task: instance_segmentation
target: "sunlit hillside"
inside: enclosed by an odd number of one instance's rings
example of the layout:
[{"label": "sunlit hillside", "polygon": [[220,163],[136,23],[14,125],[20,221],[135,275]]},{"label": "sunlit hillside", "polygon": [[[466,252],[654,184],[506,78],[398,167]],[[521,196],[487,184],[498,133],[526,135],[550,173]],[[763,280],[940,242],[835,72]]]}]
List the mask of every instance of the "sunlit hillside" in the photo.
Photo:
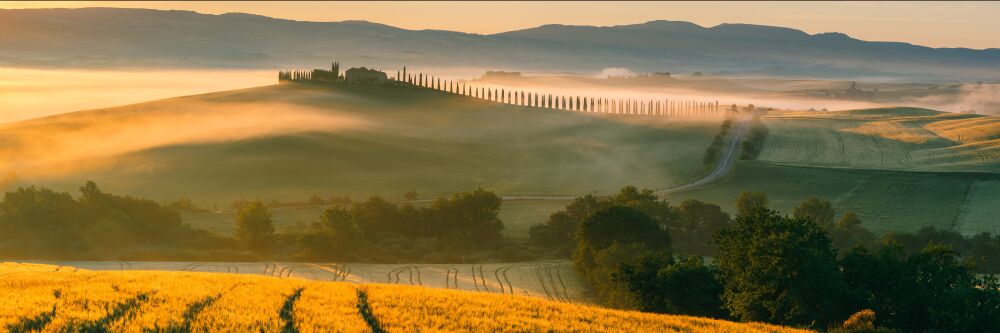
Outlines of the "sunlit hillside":
[{"label": "sunlit hillside", "polygon": [[46,332],[91,330],[124,332],[167,331],[363,332],[378,331],[398,332],[429,331],[580,331],[633,332],[806,332],[802,330],[753,323],[739,323],[703,318],[620,311],[520,296],[457,291],[429,288],[313,281],[233,274],[160,272],[153,271],[95,272],[60,266],[2,263],[0,267],[0,326],[16,332],[36,330]]},{"label": "sunlit hillside", "polygon": [[789,164],[878,169],[1000,172],[1000,117],[947,113],[924,109],[910,108],[888,108],[829,112],[771,112],[764,119],[770,131],[764,149],[761,153],[759,160]]},{"label": "sunlit hillside", "polygon": [[700,199],[731,207],[741,191],[763,191],[768,194],[771,206],[788,212],[808,196],[831,201],[840,212],[852,211],[858,214],[866,227],[879,231],[913,231],[925,226],[957,230],[966,234],[995,230],[1000,209],[996,204],[1000,192],[1000,117],[948,113],[916,108],[886,108],[825,112],[803,111],[771,111],[763,118],[769,132],[757,160],[739,162],[729,181],[671,196],[673,201],[689,198]]},{"label": "sunlit hillside", "polygon": [[0,161],[0,177],[6,177],[6,184],[41,184],[60,189],[74,189],[90,178],[106,189],[161,200],[187,196],[198,202],[225,204],[239,198],[302,200],[313,193],[359,196],[377,194],[393,197],[412,189],[425,197],[485,187],[504,195],[578,195],[584,193],[610,193],[624,184],[640,184],[657,189],[690,180],[705,171],[700,159],[718,129],[720,119],[699,121],[643,117],[601,116],[513,106],[412,88],[340,85],[335,87],[286,84],[184,97],[106,109],[79,112],[14,123],[0,127]]}]

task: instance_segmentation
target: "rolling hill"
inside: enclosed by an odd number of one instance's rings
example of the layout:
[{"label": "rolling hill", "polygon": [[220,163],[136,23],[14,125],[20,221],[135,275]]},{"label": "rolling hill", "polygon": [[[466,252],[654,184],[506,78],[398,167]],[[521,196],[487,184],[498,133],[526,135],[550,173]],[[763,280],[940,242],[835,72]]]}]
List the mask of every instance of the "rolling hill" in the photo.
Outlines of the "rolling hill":
[{"label": "rolling hill", "polygon": [[404,30],[387,25],[358,21],[332,22],[303,22],[237,13],[210,15],[184,11],[106,8],[0,10],[0,22],[4,22],[4,33],[0,34],[0,64],[21,67],[177,67],[280,68],[327,62],[331,59],[376,66],[473,67],[506,68],[541,71],[575,71],[596,72],[608,67],[624,67],[639,71],[706,72],[730,72],[755,74],[850,78],[865,77],[911,77],[932,80],[996,80],[1000,72],[1000,49],[932,48],[904,43],[861,41],[840,33],[809,34],[789,28],[742,24],[723,24],[707,28],[687,22],[659,21],[606,27],[551,25],[490,35],[434,30]]},{"label": "rolling hill", "polygon": [[1,263],[0,272],[5,278],[0,283],[0,326],[12,331],[76,331],[83,330],[133,332],[152,330],[183,331],[264,331],[269,332],[474,331],[721,332],[808,332],[803,330],[756,323],[738,323],[704,318],[613,310],[515,295],[504,295],[417,287],[313,281],[233,274],[157,272],[153,271],[97,272],[59,266]]},{"label": "rolling hill", "polygon": [[70,113],[0,126],[0,157],[8,163],[0,166],[0,174],[15,173],[19,184],[43,185],[71,191],[90,178],[109,191],[168,201],[185,195],[198,202],[224,205],[241,197],[301,201],[313,194],[363,196],[379,194],[394,198],[411,189],[425,198],[483,187],[504,195],[553,195],[574,196],[590,193],[612,193],[627,183],[659,188],[685,182],[706,170],[700,159],[716,133],[721,120],[691,120],[587,114],[512,106],[420,89],[380,86],[284,84],[169,99],[120,107]]},{"label": "rolling hill", "polygon": [[742,191],[763,191],[767,193],[772,207],[786,213],[806,198],[812,196],[831,201],[838,212],[853,211],[859,215],[866,227],[875,231],[914,231],[924,226],[956,230],[966,234],[997,230],[1000,225],[1000,211],[995,203],[1000,196],[1000,117],[947,113],[917,108],[884,108],[827,112],[771,111],[763,119],[770,131],[757,160],[739,162],[728,181],[670,196],[675,201],[690,198],[704,200],[732,208],[732,204]]}]

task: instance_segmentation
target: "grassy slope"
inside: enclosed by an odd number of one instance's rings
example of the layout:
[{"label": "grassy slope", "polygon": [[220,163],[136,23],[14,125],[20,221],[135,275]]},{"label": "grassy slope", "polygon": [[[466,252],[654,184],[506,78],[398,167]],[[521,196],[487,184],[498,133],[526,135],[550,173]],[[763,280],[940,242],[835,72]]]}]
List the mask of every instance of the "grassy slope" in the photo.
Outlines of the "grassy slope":
[{"label": "grassy slope", "polygon": [[765,120],[770,132],[759,160],[790,164],[878,169],[952,171],[978,171],[995,172],[1000,171],[1000,117],[940,113],[932,110],[909,108],[889,108],[817,113],[813,112],[781,113],[770,114]]},{"label": "grassy slope", "polygon": [[831,201],[840,214],[848,210],[858,213],[866,227],[876,231],[899,230],[915,230],[928,224],[941,228],[955,228],[966,233],[974,233],[1000,227],[1000,223],[992,213],[996,211],[994,201],[1000,194],[1000,175],[976,173],[913,172],[881,170],[845,169],[778,165],[762,162],[740,162],[728,181],[703,188],[672,195],[668,198],[675,203],[688,198],[703,200],[721,205],[731,212],[735,210],[733,204],[740,192],[758,190],[767,193],[772,207],[790,215],[793,207],[806,198],[812,196]]},{"label": "grassy slope", "polygon": [[[395,197],[407,190],[416,190],[425,197],[484,187],[505,195],[578,195],[591,192],[608,193],[628,183],[662,188],[694,177],[704,169],[699,160],[719,125],[715,122],[686,122],[647,118],[620,119],[569,112],[541,111],[411,89],[376,87],[345,86],[332,89],[288,84],[178,98],[114,109],[83,112],[107,115],[101,121],[114,123],[116,115],[179,109],[196,102],[205,113],[250,103],[263,109],[288,110],[313,107],[362,120],[366,126],[328,131],[310,131],[270,135],[227,142],[179,144],[155,147],[116,158],[114,165],[102,169],[81,171],[42,183],[70,189],[91,178],[109,190],[164,200],[186,195],[197,201],[223,204],[238,198],[277,198],[285,200],[302,200],[312,193],[360,196],[378,194]],[[23,126],[35,128],[74,126],[92,119],[77,114],[36,120]],[[0,139],[6,133],[22,133],[15,123],[12,128],[0,129]],[[280,122],[282,111],[272,114]]]},{"label": "grassy slope", "polygon": [[[276,331],[291,328],[304,332],[330,331],[361,332],[369,331],[370,321],[389,331],[510,331],[707,332],[802,332],[806,331],[754,323],[747,324],[693,317],[610,310],[596,307],[543,300],[538,298],[415,287],[384,285],[362,285],[243,275],[144,271],[118,272],[77,271],[68,267],[3,263],[0,272],[4,277],[0,290],[5,302],[0,302],[0,326],[4,327],[34,318],[43,318],[55,308],[56,315],[46,320],[45,329],[54,331],[73,330],[89,323],[115,331],[141,331],[152,327],[220,331]],[[371,310],[369,321],[358,310],[366,307]],[[359,290],[365,294],[365,302],[359,296]]]},{"label": "grassy slope", "polygon": [[995,204],[1000,192],[1000,118],[969,115],[946,114],[931,110],[908,108],[891,108],[818,113],[812,112],[772,113],[765,120],[770,132],[758,161],[739,163],[727,182],[671,196],[672,201],[693,198],[713,202],[733,210],[732,204],[741,191],[760,190],[767,193],[774,208],[790,214],[793,207],[809,196],[830,200],[840,212],[850,210],[859,214],[866,226],[876,231],[899,230],[915,230],[926,225],[957,229],[965,234],[1000,229],[1000,215]]}]

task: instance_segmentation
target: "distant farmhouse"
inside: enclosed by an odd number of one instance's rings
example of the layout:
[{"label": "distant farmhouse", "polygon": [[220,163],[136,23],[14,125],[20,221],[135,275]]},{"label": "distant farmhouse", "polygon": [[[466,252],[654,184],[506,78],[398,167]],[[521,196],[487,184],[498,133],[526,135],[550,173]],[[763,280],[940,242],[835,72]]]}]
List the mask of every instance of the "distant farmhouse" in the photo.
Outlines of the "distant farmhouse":
[{"label": "distant farmhouse", "polygon": [[365,68],[366,67],[360,67],[358,68],[354,68],[348,69],[345,73],[346,81],[349,83],[359,83],[376,84],[388,82],[388,77],[386,73],[378,70]]},{"label": "distant farmhouse", "polygon": [[810,94],[811,95],[821,97],[848,99],[873,99],[878,91],[877,88],[870,90],[858,89],[856,82],[852,82],[848,89],[840,90],[820,90]]},{"label": "distant farmhouse", "polygon": [[320,69],[315,69],[311,71],[280,71],[278,75],[279,81],[301,81],[324,82],[342,82],[360,84],[382,84],[390,81],[386,73],[378,70],[363,67],[351,68],[346,71],[341,75],[340,70],[340,66],[338,62],[333,62],[331,66],[330,70]]},{"label": "distant farmhouse", "polygon": [[869,91],[863,90],[857,88],[856,82],[852,82],[849,88],[844,91],[841,97],[848,98],[869,98],[867,99],[873,98],[875,94],[878,90],[877,88],[873,90]]}]

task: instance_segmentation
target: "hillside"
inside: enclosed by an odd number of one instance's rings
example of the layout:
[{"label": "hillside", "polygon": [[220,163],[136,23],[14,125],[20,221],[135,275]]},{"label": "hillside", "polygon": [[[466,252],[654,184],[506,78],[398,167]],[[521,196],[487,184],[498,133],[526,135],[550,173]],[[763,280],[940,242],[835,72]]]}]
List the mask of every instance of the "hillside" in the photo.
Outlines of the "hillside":
[{"label": "hillside", "polygon": [[709,28],[683,21],[652,21],[644,23],[604,27],[549,25],[491,35],[483,35],[437,30],[406,30],[382,24],[358,21],[332,22],[304,22],[237,13],[209,15],[185,11],[165,11],[141,9],[85,8],[81,9],[42,9],[0,10],[0,22],[4,22],[5,34],[0,34],[0,45],[4,45],[0,64],[21,67],[173,67],[276,68],[325,62],[332,58],[347,62],[381,66],[470,67],[489,67],[542,71],[575,71],[596,72],[609,67],[625,67],[636,71],[721,72],[774,75],[851,78],[866,77],[910,77],[934,80],[995,80],[1000,72],[1000,49],[932,48],[904,43],[863,41],[838,33],[809,34],[795,29],[745,24],[723,24]]},{"label": "hillside", "polygon": [[810,196],[830,201],[839,212],[852,211],[858,214],[866,227],[876,232],[895,231],[914,231],[924,226],[956,230],[968,235],[1000,228],[996,217],[1000,212],[995,204],[1000,195],[1000,117],[945,113],[932,110],[912,108],[885,108],[826,112],[772,111],[763,118],[769,132],[759,157],[753,161],[740,161],[727,181],[702,188],[671,195],[669,200],[700,199],[731,208],[741,191],[765,191],[772,207],[787,212]]},{"label": "hillside", "polygon": [[770,131],[759,160],[786,164],[879,169],[934,171],[969,171],[1000,172],[1000,117],[948,113],[916,108],[887,108],[824,112],[772,112],[765,116],[765,122]]},{"label": "hillside", "polygon": [[720,119],[705,121],[589,114],[519,107],[433,92],[428,90],[375,86],[284,84],[177,98],[112,108],[71,113],[0,126],[0,160],[11,161],[0,166],[0,175],[14,173],[18,179],[7,186],[34,184],[73,191],[89,178],[110,191],[167,201],[186,195],[197,203],[226,205],[239,197],[303,201],[312,194],[360,197],[378,194],[393,198],[413,189],[423,198],[484,187],[505,196],[528,195],[578,196],[587,193],[611,193],[627,183],[662,188],[694,178],[704,171],[701,158],[717,131]]},{"label": "hillside", "polygon": [[368,332],[377,327],[389,332],[416,331],[519,331],[694,332],[803,332],[807,331],[755,323],[737,323],[703,318],[612,310],[514,295],[500,295],[417,287],[313,281],[233,274],[157,272],[153,271],[95,272],[60,266],[1,263],[0,272],[5,278],[0,283],[0,326],[16,332],[34,329],[45,331],[109,330],[119,332],[137,332],[155,329],[173,331]]}]

